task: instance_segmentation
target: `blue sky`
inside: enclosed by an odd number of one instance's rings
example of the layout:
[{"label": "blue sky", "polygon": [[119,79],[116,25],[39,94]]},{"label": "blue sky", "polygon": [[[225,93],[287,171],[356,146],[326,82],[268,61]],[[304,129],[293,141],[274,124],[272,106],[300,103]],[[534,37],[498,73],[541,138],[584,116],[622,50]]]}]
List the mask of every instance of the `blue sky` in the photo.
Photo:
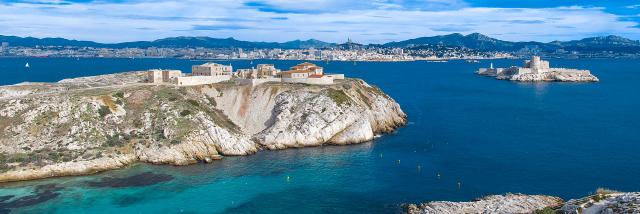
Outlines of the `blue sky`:
[{"label": "blue sky", "polygon": [[253,41],[284,41],[313,38],[333,42],[343,42],[349,37],[360,43],[382,43],[420,37],[456,33],[466,34],[477,32],[501,39],[515,41],[545,41],[578,39],[587,37],[613,34],[640,40],[640,1],[622,0],[603,1],[599,0],[413,0],[203,0],[0,0],[0,34],[7,35],[42,37],[57,37],[104,42],[114,42],[146,40],[177,36],[188,36],[233,37],[237,39]]}]

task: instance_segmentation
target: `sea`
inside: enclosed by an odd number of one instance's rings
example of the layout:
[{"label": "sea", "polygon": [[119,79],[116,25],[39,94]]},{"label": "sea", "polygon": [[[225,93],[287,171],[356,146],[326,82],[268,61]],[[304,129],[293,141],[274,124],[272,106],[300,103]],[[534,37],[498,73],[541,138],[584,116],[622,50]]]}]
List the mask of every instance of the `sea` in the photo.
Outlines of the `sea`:
[{"label": "sea", "polygon": [[[567,199],[585,196],[600,188],[640,192],[640,59],[550,59],[552,67],[588,69],[601,80],[596,83],[522,83],[498,80],[473,74],[479,67],[521,65],[523,60],[499,59],[472,63],[461,60],[442,62],[315,62],[330,73],[343,73],[352,78],[359,78],[379,87],[397,101],[408,116],[408,124],[391,134],[383,135],[368,143],[346,146],[327,146],[277,151],[261,151],[252,156],[227,157],[209,164],[197,164],[181,167],[141,164],[88,176],[67,177],[0,184],[0,213],[286,213],[401,213],[403,204],[430,201],[467,201],[493,194],[517,193],[552,195]],[[0,86],[24,82],[53,82],[68,78],[156,68],[190,71],[191,66],[205,61],[178,59],[38,58],[0,58]],[[301,61],[247,60],[213,61],[232,65],[236,68],[248,68],[261,63],[271,63],[282,69],[295,65]]]}]

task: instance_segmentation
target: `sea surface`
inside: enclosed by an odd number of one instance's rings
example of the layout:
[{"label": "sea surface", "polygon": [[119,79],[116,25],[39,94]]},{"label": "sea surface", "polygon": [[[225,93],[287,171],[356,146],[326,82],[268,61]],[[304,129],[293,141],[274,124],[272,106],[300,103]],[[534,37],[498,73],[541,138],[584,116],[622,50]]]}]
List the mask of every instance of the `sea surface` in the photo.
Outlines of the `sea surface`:
[{"label": "sea surface", "polygon": [[[401,204],[437,200],[464,201],[491,194],[516,193],[555,195],[566,199],[584,196],[601,187],[624,191],[640,191],[640,60],[622,59],[587,59],[573,60],[551,59],[552,66],[588,69],[601,79],[599,83],[519,83],[478,76],[473,73],[478,67],[520,65],[522,60],[483,60],[479,63],[468,63],[464,61],[434,62],[316,62],[328,72],[344,73],[349,77],[357,77],[380,87],[399,103],[408,116],[409,123],[392,134],[382,136],[369,143],[349,146],[329,146],[279,151],[262,151],[254,155],[241,157],[228,157],[210,164],[199,164],[180,167],[139,164],[123,169],[88,176],[57,178],[0,185],[0,212],[29,213],[359,213],[394,213],[400,211]],[[155,68],[178,69],[188,72],[192,65],[204,62],[175,59],[67,59],[45,58],[0,58],[0,86],[27,81],[56,81],[67,78]],[[272,63],[283,69],[300,61],[218,61],[239,68],[247,68],[259,63]],[[31,68],[23,67],[28,62]]]}]

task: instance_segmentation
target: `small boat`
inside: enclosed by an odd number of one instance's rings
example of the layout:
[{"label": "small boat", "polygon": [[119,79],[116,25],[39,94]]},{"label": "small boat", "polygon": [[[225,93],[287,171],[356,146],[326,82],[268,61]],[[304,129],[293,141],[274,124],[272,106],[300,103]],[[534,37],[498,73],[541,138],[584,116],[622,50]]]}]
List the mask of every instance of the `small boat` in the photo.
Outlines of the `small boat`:
[{"label": "small boat", "polygon": [[30,67],[29,63],[26,63],[25,66],[25,68],[29,68]]}]

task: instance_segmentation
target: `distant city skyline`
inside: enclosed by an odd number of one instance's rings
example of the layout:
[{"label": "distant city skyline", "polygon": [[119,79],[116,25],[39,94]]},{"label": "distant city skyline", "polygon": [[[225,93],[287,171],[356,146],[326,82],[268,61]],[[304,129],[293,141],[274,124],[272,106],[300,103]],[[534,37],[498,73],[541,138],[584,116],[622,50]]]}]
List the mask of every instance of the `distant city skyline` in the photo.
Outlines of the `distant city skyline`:
[{"label": "distant city skyline", "polygon": [[301,39],[316,39],[328,42],[342,43],[349,38],[358,43],[383,43],[420,37],[458,33],[466,34],[476,32],[499,39],[511,41],[536,41],[571,40],[594,36],[617,35],[633,39],[640,39],[640,2],[627,0],[608,2],[593,0],[520,1],[484,0],[382,0],[369,1],[343,0],[260,0],[236,1],[226,0],[214,1],[194,0],[176,1],[164,0],[156,1],[136,0],[132,1],[116,0],[1,0],[0,5],[0,34],[27,37],[59,37],[108,43],[148,40],[179,36],[205,36],[219,38],[233,37],[240,40],[279,42]]}]

